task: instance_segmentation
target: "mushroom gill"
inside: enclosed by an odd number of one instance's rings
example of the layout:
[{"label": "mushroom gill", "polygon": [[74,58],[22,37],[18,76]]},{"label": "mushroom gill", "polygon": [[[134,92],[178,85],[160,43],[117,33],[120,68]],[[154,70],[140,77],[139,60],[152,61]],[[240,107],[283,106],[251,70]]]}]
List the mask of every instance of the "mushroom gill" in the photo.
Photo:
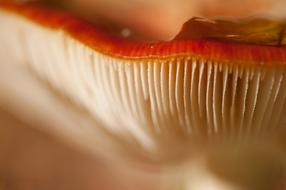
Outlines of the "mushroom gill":
[{"label": "mushroom gill", "polygon": [[[242,139],[265,135],[285,127],[286,73],[286,40],[284,32],[285,21],[273,22],[265,20],[238,23],[222,21],[218,21],[214,24],[196,18],[187,23],[181,33],[173,40],[169,42],[145,42],[128,39],[129,32],[122,31],[125,37],[119,34],[105,31],[104,27],[96,26],[67,13],[46,8],[40,5],[30,4],[20,5],[3,3],[0,7],[0,41],[1,47],[0,54],[28,67],[44,80],[87,110],[90,114],[103,123],[100,127],[132,145],[134,144],[149,153],[163,155],[187,149],[185,145],[202,144],[213,139]],[[254,31],[263,25],[262,30]]]}]

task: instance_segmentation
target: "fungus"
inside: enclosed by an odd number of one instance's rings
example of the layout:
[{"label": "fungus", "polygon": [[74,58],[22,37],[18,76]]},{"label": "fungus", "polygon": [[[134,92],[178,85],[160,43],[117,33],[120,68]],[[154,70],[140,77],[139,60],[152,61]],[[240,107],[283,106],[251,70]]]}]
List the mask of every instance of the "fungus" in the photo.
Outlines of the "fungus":
[{"label": "fungus", "polygon": [[225,139],[230,140],[247,141],[281,130],[285,127],[286,73],[286,46],[285,20],[273,21],[265,19],[242,20],[237,22],[217,20],[212,22],[199,18],[194,18],[187,22],[176,38],[168,42],[146,42],[132,39],[132,32],[127,28],[117,31],[110,31],[102,26],[97,26],[63,11],[53,10],[37,4],[27,4],[21,5],[3,3],[0,8],[1,36],[0,43],[3,48],[1,53],[16,60],[20,64],[24,64],[34,72],[41,79],[46,81],[53,87],[87,110],[91,115],[102,123],[99,127],[126,142],[131,147],[136,147],[146,157],[156,160],[161,160],[180,157],[181,153],[189,154],[190,149],[199,151],[203,147]]}]

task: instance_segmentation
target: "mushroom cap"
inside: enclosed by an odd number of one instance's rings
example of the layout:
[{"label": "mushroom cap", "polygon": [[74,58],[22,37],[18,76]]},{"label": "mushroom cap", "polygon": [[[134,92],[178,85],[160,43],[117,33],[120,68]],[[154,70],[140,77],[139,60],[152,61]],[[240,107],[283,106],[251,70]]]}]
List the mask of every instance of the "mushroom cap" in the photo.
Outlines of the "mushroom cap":
[{"label": "mushroom cap", "polygon": [[[279,33],[277,40],[278,44],[273,45],[257,44],[247,44],[244,39],[224,40],[209,33],[204,34],[209,38],[191,38],[185,35],[193,29],[189,26],[197,24],[196,20],[189,25],[185,25],[185,29],[174,40],[167,42],[145,42],[127,39],[115,33],[107,33],[103,27],[94,25],[65,12],[49,9],[40,5],[30,4],[19,5],[10,3],[0,5],[0,20],[2,24],[0,34],[0,44],[6,44],[4,51],[6,56],[12,57],[22,64],[26,64],[40,78],[47,81],[55,88],[80,105],[96,118],[104,124],[100,127],[132,149],[144,150],[144,156],[149,155],[156,157],[178,157],[177,153],[190,153],[190,149],[200,151],[201,147],[223,139],[234,140],[253,140],[254,137],[270,135],[285,125],[286,75],[286,50],[283,39]],[[283,29],[284,25],[279,22],[274,28]],[[202,30],[205,25],[201,24]]]}]

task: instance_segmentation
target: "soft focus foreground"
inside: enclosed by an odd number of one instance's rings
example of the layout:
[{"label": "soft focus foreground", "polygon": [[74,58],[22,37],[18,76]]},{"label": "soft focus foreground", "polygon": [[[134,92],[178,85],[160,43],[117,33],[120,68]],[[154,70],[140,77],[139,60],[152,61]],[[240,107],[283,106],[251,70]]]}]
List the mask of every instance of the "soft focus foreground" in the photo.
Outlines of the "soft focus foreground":
[{"label": "soft focus foreground", "polygon": [[70,147],[42,132],[36,130],[20,121],[10,114],[0,109],[0,150],[1,154],[0,159],[0,190],[42,190],[46,189],[61,190],[92,190],[96,189],[109,190],[117,190],[124,189],[128,190],[139,189],[141,190],[158,189],[157,183],[152,175],[145,175],[139,172],[131,172],[124,167],[113,162],[109,162],[101,158],[80,152]]}]

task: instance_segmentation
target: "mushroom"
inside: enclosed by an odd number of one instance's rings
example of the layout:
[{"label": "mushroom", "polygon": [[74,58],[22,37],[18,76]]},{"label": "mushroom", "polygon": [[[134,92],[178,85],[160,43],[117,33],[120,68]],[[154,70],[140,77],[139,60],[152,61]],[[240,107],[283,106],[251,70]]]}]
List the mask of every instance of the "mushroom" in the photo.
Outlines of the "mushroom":
[{"label": "mushroom", "polygon": [[[143,42],[132,38],[132,32],[128,29],[110,31],[102,26],[96,26],[65,12],[47,8],[37,4],[20,4],[2,3],[0,9],[0,21],[1,25],[0,36],[0,54],[31,70],[38,78],[79,106],[97,122],[89,128],[84,125],[61,129],[53,128],[62,134],[70,130],[83,141],[82,146],[93,146],[84,139],[88,136],[90,140],[96,128],[113,140],[117,148],[137,159],[153,163],[176,163],[206,155],[213,170],[220,174],[220,169],[235,165],[233,160],[223,163],[234,148],[241,161],[252,163],[261,155],[270,155],[266,163],[280,163],[278,168],[285,167],[284,141],[277,137],[284,134],[286,123],[286,52],[285,21],[270,21],[266,19],[258,19],[236,22],[216,20],[211,22],[200,18],[191,19],[175,39],[168,42]],[[258,164],[253,170],[260,168],[265,172],[270,171]],[[242,179],[238,183],[245,185],[246,180]],[[256,188],[257,182],[248,186]],[[227,172],[223,177],[227,178],[231,172]]]}]

